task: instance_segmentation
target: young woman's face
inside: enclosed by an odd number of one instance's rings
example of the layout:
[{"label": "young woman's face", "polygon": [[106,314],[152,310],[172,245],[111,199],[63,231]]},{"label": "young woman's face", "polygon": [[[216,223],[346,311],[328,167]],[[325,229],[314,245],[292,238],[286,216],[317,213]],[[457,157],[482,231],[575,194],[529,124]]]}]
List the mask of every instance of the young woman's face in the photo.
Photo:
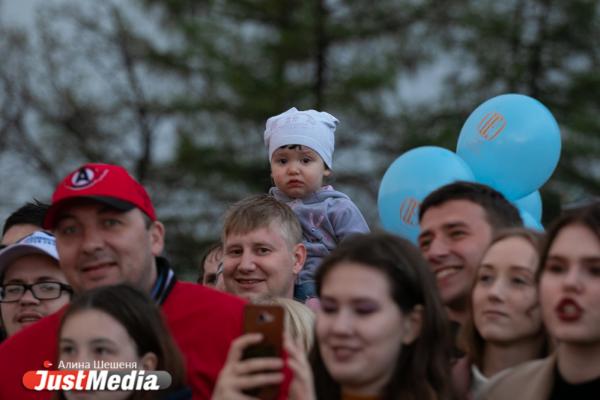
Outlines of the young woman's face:
[{"label": "young woman's face", "polygon": [[535,278],[538,260],[538,254],[532,245],[527,240],[517,237],[510,237],[494,243],[486,252],[476,275],[476,279],[472,297],[473,316],[476,328],[486,341],[503,343],[527,340],[539,334],[542,328],[542,321],[537,292]]},{"label": "young woman's face", "polygon": [[[94,361],[119,362],[135,363],[138,369],[154,369],[155,366],[152,361],[148,361],[148,355],[138,356],[137,346],[123,325],[107,313],[99,310],[90,309],[75,313],[66,320],[60,333],[59,350],[59,361],[74,363],[89,363],[90,367],[94,370]],[[86,392],[77,392],[73,391],[64,393],[67,400],[100,399],[125,399],[132,393],[128,392],[112,392],[108,391]]]},{"label": "young woman's face", "polygon": [[600,344],[600,240],[590,229],[583,225],[573,224],[562,228],[555,238],[548,252],[547,260],[543,268],[540,284],[540,299],[542,306],[544,321],[549,332],[562,343],[581,344]]},{"label": "young woman's face", "polygon": [[381,272],[363,264],[348,262],[342,262],[334,267],[324,278],[321,291],[321,309],[317,312],[316,333],[323,360],[329,372],[345,391],[358,394],[379,394],[392,375],[402,344],[409,344],[419,335],[421,316],[415,311],[404,315],[390,296],[390,285],[386,276]]}]

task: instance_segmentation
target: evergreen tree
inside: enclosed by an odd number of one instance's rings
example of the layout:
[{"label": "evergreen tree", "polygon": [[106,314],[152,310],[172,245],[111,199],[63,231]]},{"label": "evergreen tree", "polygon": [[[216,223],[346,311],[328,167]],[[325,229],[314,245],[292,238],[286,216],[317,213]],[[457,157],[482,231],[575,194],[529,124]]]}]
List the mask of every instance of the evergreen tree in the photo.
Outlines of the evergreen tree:
[{"label": "evergreen tree", "polygon": [[19,204],[10,203],[12,175],[36,173],[41,179],[33,196],[47,197],[60,176],[84,161],[116,162],[125,166],[150,188],[161,218],[168,225],[167,248],[176,265],[192,268],[203,244],[218,237],[222,213],[229,204],[249,194],[266,191],[271,184],[267,156],[262,137],[266,119],[291,107],[324,109],[339,118],[332,182],[355,200],[373,227],[377,225],[376,197],[380,180],[390,163],[403,152],[421,145],[436,145],[455,150],[460,128],[471,111],[484,100],[502,93],[515,92],[531,95],[546,104],[557,118],[563,134],[563,153],[557,171],[543,190],[546,221],[557,214],[560,206],[600,192],[600,170],[595,156],[600,146],[598,114],[600,102],[595,94],[600,88],[598,34],[600,19],[597,1],[515,0],[500,2],[489,0],[376,0],[141,0],[137,2],[74,2],[42,6],[35,29],[19,33],[2,28],[0,76],[0,152],[6,188],[3,200],[8,212]]}]

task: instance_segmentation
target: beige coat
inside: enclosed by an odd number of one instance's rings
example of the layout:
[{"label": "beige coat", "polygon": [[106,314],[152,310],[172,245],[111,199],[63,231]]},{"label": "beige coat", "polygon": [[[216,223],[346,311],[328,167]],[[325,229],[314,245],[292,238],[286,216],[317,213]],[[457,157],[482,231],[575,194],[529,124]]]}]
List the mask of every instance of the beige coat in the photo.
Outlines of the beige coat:
[{"label": "beige coat", "polygon": [[490,380],[490,382],[484,387],[480,396],[478,396],[478,400],[547,400],[550,396],[554,381],[554,373],[556,366],[556,356],[552,355],[544,359],[532,361],[513,368],[505,373],[501,373]]}]

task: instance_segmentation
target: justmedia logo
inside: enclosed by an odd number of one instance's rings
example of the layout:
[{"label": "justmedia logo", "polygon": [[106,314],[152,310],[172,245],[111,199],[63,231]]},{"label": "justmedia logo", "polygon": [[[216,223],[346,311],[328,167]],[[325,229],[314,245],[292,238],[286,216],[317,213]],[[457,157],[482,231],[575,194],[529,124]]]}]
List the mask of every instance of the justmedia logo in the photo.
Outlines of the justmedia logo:
[{"label": "justmedia logo", "polygon": [[123,370],[45,370],[29,371],[24,374],[22,381],[23,385],[28,389],[36,391],[41,391],[45,390],[54,391],[156,391],[168,388],[172,381],[171,375],[165,371]]}]

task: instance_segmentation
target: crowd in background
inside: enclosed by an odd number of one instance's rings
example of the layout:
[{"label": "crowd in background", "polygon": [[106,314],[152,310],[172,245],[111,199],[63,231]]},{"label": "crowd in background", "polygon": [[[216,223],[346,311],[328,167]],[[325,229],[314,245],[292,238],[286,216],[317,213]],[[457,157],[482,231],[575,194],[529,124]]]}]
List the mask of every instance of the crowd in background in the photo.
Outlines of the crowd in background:
[{"label": "crowd in background", "polygon": [[[0,398],[210,399],[218,400],[267,398],[278,399],[593,399],[600,390],[600,204],[596,202],[566,211],[543,233],[524,229],[518,210],[497,191],[483,184],[458,181],[434,190],[419,205],[420,232],[417,245],[389,233],[371,232],[359,210],[347,196],[322,181],[332,172],[333,136],[337,120],[328,113],[292,109],[268,120],[265,135],[274,186],[269,193],[250,196],[231,205],[224,216],[221,240],[208,248],[200,261],[197,283],[181,282],[163,254],[166,228],[159,220],[146,190],[123,167],[98,163],[84,164],[67,175],[57,186],[50,204],[31,203],[16,211],[5,223],[0,258],[0,311],[6,338],[0,346]],[[76,391],[30,392],[20,383],[25,372],[38,369],[49,359],[55,366],[62,362],[123,361],[147,371],[168,371],[172,378],[170,387],[161,391],[81,392]],[[263,335],[243,331],[244,311],[247,303],[277,305],[286,312],[281,355],[245,358],[248,349],[263,342]]]}]

